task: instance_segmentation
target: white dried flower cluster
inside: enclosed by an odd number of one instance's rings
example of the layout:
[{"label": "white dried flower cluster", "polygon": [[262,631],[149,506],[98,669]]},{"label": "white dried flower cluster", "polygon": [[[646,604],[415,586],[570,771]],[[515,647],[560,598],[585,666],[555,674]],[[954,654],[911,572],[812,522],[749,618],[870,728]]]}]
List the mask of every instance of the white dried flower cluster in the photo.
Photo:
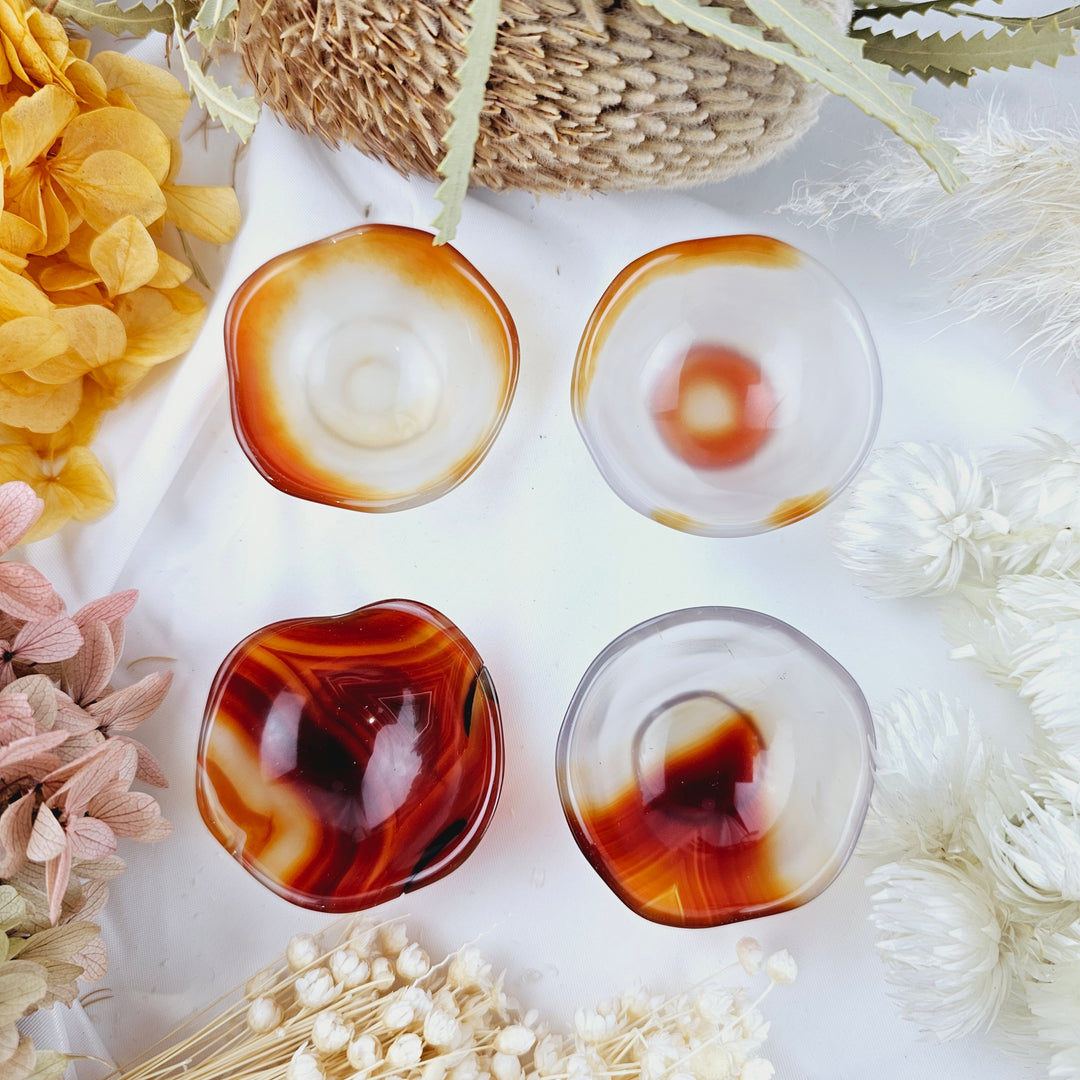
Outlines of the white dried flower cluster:
[{"label": "white dried flower cluster", "polygon": [[[738,962],[749,975],[766,975],[769,984],[755,1000],[745,988],[706,987],[674,998],[650,996],[641,989],[593,1009],[578,1009],[570,1034],[553,1033],[534,1011],[526,1012],[505,991],[503,979],[477,949],[469,945],[435,966],[419,944],[409,939],[403,923],[380,926],[357,925],[334,947],[326,948],[311,935],[299,935],[290,942],[283,963],[248,982],[246,1011],[240,1014],[249,1039],[260,1039],[256,1059],[264,1069],[272,1055],[286,1080],[769,1080],[775,1070],[761,1052],[769,1027],[758,1007],[771,986],[791,984],[798,972],[792,956],[782,949],[767,956],[758,941],[745,937],[737,945]],[[186,1045],[187,1064],[198,1056]],[[213,1045],[223,1042],[217,1031]]]},{"label": "white dried flower cluster", "polygon": [[1076,287],[1076,268],[1080,261],[1080,127],[1073,113],[1060,113],[1073,117],[1064,131],[1015,125],[1001,112],[993,112],[973,130],[955,132],[950,140],[959,150],[957,164],[969,180],[958,193],[946,193],[910,148],[892,141],[874,148],[857,167],[824,184],[801,188],[787,209],[818,222],[837,221],[848,215],[866,216],[905,235],[913,258],[925,264],[945,287],[940,305],[966,319],[990,317],[1018,327],[1028,335],[1016,353],[1064,366],[1080,364],[1080,291]]},{"label": "white dried flower cluster", "polygon": [[1048,1064],[1053,1078],[1080,1080],[1080,708],[1080,445],[1040,432],[979,462],[940,447],[908,444],[879,453],[859,480],[838,526],[838,554],[863,583],[882,596],[946,595],[945,628],[957,659],[974,659],[997,681],[1016,690],[1032,711],[1035,739],[1022,771],[1009,763],[963,706],[927,692],[904,694],[878,714],[877,781],[861,848],[880,863],[869,879],[880,950],[904,1014],[937,1038],[948,1039],[997,1026],[1014,1046]]}]

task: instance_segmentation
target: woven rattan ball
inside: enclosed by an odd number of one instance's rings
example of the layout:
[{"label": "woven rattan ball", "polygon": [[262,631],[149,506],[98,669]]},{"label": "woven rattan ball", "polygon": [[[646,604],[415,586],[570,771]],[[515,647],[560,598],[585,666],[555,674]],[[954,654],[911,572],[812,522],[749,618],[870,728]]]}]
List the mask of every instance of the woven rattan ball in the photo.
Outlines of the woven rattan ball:
[{"label": "woven rattan ball", "polygon": [[[493,189],[512,187],[540,191],[633,189],[650,186],[681,187],[722,179],[759,165],[787,147],[813,123],[823,93],[790,71],[665,20],[655,10],[627,0],[504,0],[471,179]],[[434,178],[440,160],[468,24],[468,0],[239,0],[238,45],[261,99],[289,124],[335,145],[345,143],[382,158],[402,173]],[[815,0],[840,26],[850,14],[850,0]],[[734,21],[752,23],[754,18],[734,0],[729,1]]]}]

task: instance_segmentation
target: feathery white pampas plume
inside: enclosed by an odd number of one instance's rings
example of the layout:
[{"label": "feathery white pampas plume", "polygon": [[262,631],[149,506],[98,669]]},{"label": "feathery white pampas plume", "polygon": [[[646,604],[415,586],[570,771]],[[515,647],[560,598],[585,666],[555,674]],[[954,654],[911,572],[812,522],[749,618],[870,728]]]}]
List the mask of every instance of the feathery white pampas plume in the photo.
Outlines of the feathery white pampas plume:
[{"label": "feathery white pampas plume", "polygon": [[834,530],[835,546],[841,560],[863,585],[882,597],[901,597],[939,594],[954,591],[962,581],[981,581],[986,575],[990,559],[989,540],[1007,530],[1008,524],[995,510],[995,493],[976,462],[946,447],[930,444],[902,443],[892,448],[876,451],[855,480]]},{"label": "feathery white pampas plume", "polygon": [[914,258],[930,265],[936,278],[950,287],[947,308],[961,307],[972,317],[991,316],[1023,330],[1027,335],[1016,351],[1062,367],[1080,363],[1080,295],[1076,276],[1080,258],[1080,131],[1016,126],[1004,115],[992,114],[970,132],[953,134],[949,139],[959,150],[957,164],[970,180],[954,194],[946,194],[914,153],[885,142],[866,155],[865,163],[832,183],[800,186],[785,209],[819,223],[836,221],[848,216],[866,216],[905,232]]}]

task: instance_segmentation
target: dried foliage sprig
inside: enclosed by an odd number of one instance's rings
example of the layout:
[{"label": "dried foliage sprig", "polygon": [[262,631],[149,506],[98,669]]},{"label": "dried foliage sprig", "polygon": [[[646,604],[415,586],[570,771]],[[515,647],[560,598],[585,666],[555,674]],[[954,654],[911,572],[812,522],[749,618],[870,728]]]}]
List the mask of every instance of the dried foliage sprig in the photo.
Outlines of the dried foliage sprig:
[{"label": "dried foliage sprig", "polygon": [[711,983],[671,999],[639,990],[592,1009],[577,1010],[572,1032],[558,1034],[507,994],[504,981],[474,946],[467,946],[436,964],[399,921],[375,925],[365,921],[349,924],[329,948],[310,934],[293,937],[282,959],[251,978],[204,1027],[150,1053],[142,1063],[115,1075],[118,1080],[164,1080],[182,1073],[188,1080],[663,1080],[769,1080],[775,1070],[760,1053],[769,1028],[758,1007],[772,986],[794,981],[796,964],[785,950],[765,958],[759,944],[749,937],[738,942],[738,963],[748,975],[768,977],[766,989],[753,999],[745,987],[719,988]]},{"label": "dried foliage sprig", "polygon": [[[116,690],[109,684],[124,644],[124,621],[137,599],[133,589],[96,600],[68,616],[64,602],[38,570],[11,560],[0,562],[0,1070],[5,1080],[53,1080],[67,1063],[62,1055],[37,1053],[29,1039],[19,1036],[13,1024],[26,1012],[76,998],[76,980],[96,981],[104,976],[108,959],[94,919],[108,899],[107,882],[125,868],[115,853],[119,836],[150,842],[164,838],[171,831],[152,795],[129,790],[136,779],[164,787],[166,778],[148,750],[129,735],[159,707],[171,682],[171,673],[152,673],[131,686]],[[45,505],[27,484],[13,482],[0,485],[0,556],[32,530]]]},{"label": "dried foliage sprig", "polygon": [[904,695],[876,714],[878,779],[862,845],[879,864],[868,880],[882,957],[904,1014],[941,1040],[994,1028],[1022,1052],[1050,1065],[1051,1075],[1069,1080],[1080,1078],[1080,708],[1080,445],[1041,431],[980,460],[937,445],[905,444],[877,453],[855,484],[835,530],[838,554],[862,584],[881,596],[943,596],[946,633],[958,659],[975,659],[995,680],[1018,691],[1035,720],[1031,750],[1018,764],[1009,761],[964,706],[925,692]]},{"label": "dried foliage sprig", "polygon": [[864,163],[826,183],[800,186],[785,209],[815,224],[834,224],[849,216],[869,218],[902,234],[914,259],[948,290],[941,308],[970,317],[988,317],[1025,332],[1015,354],[1065,367],[1080,365],[1080,291],[1076,286],[1076,267],[1080,261],[1080,130],[1074,123],[1059,129],[1015,125],[1006,115],[992,113],[972,131],[956,134],[952,139],[959,151],[958,164],[970,181],[954,196],[947,196],[905,148],[883,144],[867,155]]}]

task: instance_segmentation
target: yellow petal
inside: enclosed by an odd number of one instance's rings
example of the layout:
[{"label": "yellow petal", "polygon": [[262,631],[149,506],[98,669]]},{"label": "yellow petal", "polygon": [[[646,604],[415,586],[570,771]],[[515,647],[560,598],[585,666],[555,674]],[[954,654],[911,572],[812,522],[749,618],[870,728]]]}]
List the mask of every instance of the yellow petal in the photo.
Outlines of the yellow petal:
[{"label": "yellow petal", "polygon": [[47,256],[52,255],[64,249],[70,241],[70,225],[68,209],[50,183],[49,184],[42,187],[40,192],[45,238],[44,242],[37,248],[36,254]]},{"label": "yellow petal", "polygon": [[90,259],[90,248],[98,233],[85,224],[81,224],[78,228],[72,230],[64,254],[70,262],[87,270],[92,270],[92,265]]},{"label": "yellow petal", "polygon": [[19,273],[27,267],[28,263],[27,259],[16,255],[0,246],[0,269],[5,269],[15,273]]},{"label": "yellow petal", "polygon": [[123,360],[146,367],[168,360],[186,351],[196,339],[205,317],[205,304],[197,293],[183,286],[162,290],[146,287],[121,297],[116,303],[116,312],[124,323],[127,333],[127,347]]},{"label": "yellow petal", "polygon": [[42,480],[43,473],[41,460],[31,447],[22,442],[0,445],[0,482],[21,481],[29,484],[37,490],[37,486]]},{"label": "yellow petal", "polygon": [[20,171],[29,163],[49,149],[67,125],[78,113],[78,105],[74,97],[55,85],[46,85],[33,94],[18,101],[0,117],[0,137],[7,152],[11,173]]},{"label": "yellow petal", "polygon": [[83,383],[83,397],[78,411],[73,419],[56,433],[40,434],[18,429],[8,429],[9,439],[14,432],[19,441],[27,443],[42,460],[51,461],[64,454],[74,445],[88,445],[96,434],[105,411],[115,403],[102,387],[91,379],[85,379]]},{"label": "yellow petal", "polygon": [[67,331],[51,318],[36,316],[27,316],[9,320],[0,324],[0,374],[21,371],[45,362],[61,354],[68,348],[69,340]]},{"label": "yellow petal", "polygon": [[133,157],[147,167],[158,184],[163,183],[168,174],[171,156],[170,144],[156,123],[148,117],[134,110],[110,106],[84,113],[71,121],[63,131],[62,152],[66,161],[71,162],[84,159],[98,150],[119,150]]},{"label": "yellow petal", "polygon": [[38,383],[53,386],[66,384],[80,378],[92,370],[92,365],[82,356],[73,349],[69,349],[61,355],[36,366],[27,369],[26,375]]},{"label": "yellow petal", "polygon": [[[82,305],[58,308],[53,317],[66,332],[71,345],[63,354],[33,367],[27,366],[25,370],[28,377],[36,382],[58,385],[72,381],[95,368],[120,358],[123,354],[126,343],[126,334],[123,324],[117,315],[103,305]],[[80,412],[85,404],[85,399],[80,405]]]},{"label": "yellow petal", "polygon": [[166,185],[163,189],[167,205],[166,218],[182,230],[214,244],[223,244],[235,236],[240,224],[240,209],[235,191],[231,187]]},{"label": "yellow petal", "polygon": [[53,318],[67,333],[72,349],[88,360],[92,365],[97,366],[120,358],[125,352],[127,337],[123,322],[113,311],[102,305],[83,305],[58,308],[53,314]]},{"label": "yellow petal", "polygon": [[[65,72],[73,87],[74,96],[81,102],[95,108],[108,105],[108,89],[100,73],[88,62],[86,57],[80,57],[68,65]],[[76,44],[89,44],[88,39],[81,42],[72,42],[73,50]]]},{"label": "yellow petal", "polygon": [[33,86],[41,85],[52,81],[52,71],[46,54],[34,40],[24,20],[16,12],[15,8],[0,0],[0,39],[11,68],[16,78]]},{"label": "yellow petal", "polygon": [[38,281],[42,288],[51,293],[83,288],[99,281],[99,276],[92,270],[87,270],[72,263],[66,262],[59,262],[45,267],[38,276]]},{"label": "yellow petal", "polygon": [[78,379],[92,370],[92,365],[76,351],[70,349],[61,355],[36,366],[27,369],[26,374],[36,382],[48,386],[56,386],[66,384]]},{"label": "yellow petal", "polygon": [[131,392],[148,374],[150,367],[121,359],[91,370],[89,381],[97,385],[107,400],[109,407],[114,407],[127,397]]},{"label": "yellow petal", "polygon": [[0,319],[8,319],[26,315],[46,315],[51,311],[53,306],[45,295],[32,280],[10,270],[0,268]]},{"label": "yellow petal", "polygon": [[[81,61],[87,61],[90,55],[91,43],[88,38],[70,38],[69,43],[70,52]],[[70,66],[66,73],[70,75]]]},{"label": "yellow petal", "polygon": [[72,168],[55,168],[55,175],[88,225],[97,232],[102,232],[122,217],[133,215],[146,225],[160,217],[165,212],[165,199],[152,175],[140,161],[118,150],[102,150],[92,154]]},{"label": "yellow petal", "polygon": [[115,497],[112,485],[94,454],[86,446],[74,446],[67,452],[67,460],[55,476],[45,478],[44,483],[31,484],[46,504],[42,514],[25,539],[32,542],[52,534],[68,520],[87,521],[101,516],[115,503]]},{"label": "yellow petal", "polygon": [[61,22],[54,16],[35,7],[28,10],[26,18],[27,25],[34,39],[48,58],[49,62],[58,73],[63,70],[69,55],[69,41],[68,36]]},{"label": "yellow petal", "polygon": [[192,276],[192,269],[184,263],[163,251],[158,251],[158,269],[154,276],[148,283],[152,287],[160,289],[170,289],[187,281]]},{"label": "yellow petal", "polygon": [[0,249],[23,256],[43,245],[45,241],[45,235],[40,229],[13,213],[3,210],[0,214]]},{"label": "yellow petal", "polygon": [[41,392],[28,396],[11,388],[13,383],[24,386],[16,374],[0,376],[0,422],[32,431],[42,433],[57,431],[74,418],[79,409],[82,393],[82,379],[55,387],[39,384],[35,384]]},{"label": "yellow petal", "polygon": [[146,284],[154,277],[158,266],[158,250],[144,225],[135,217],[130,215],[120,219],[98,236],[90,246],[90,260],[106,287],[110,296],[132,292]]},{"label": "yellow petal", "polygon": [[124,92],[140,112],[149,117],[158,125],[166,136],[171,138],[179,136],[183,121],[190,106],[188,93],[176,78],[162,69],[142,62],[125,54],[109,51],[97,53],[92,62],[101,74],[110,90],[118,89]]}]

